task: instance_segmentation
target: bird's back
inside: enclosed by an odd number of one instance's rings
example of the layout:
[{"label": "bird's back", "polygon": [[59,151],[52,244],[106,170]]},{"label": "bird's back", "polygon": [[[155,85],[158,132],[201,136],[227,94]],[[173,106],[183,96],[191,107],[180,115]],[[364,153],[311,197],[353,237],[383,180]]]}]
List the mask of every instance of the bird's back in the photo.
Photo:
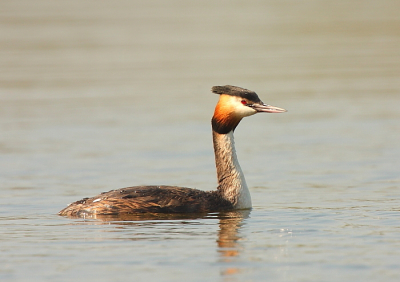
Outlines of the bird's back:
[{"label": "bird's back", "polygon": [[206,192],[196,189],[172,186],[135,186],[106,192],[91,198],[85,198],[79,201],[72,203],[64,209],[59,212],[60,215],[69,216],[79,216],[95,214],[107,215],[129,213],[127,214],[142,213],[195,213],[233,210],[233,204],[222,198],[217,191]]}]

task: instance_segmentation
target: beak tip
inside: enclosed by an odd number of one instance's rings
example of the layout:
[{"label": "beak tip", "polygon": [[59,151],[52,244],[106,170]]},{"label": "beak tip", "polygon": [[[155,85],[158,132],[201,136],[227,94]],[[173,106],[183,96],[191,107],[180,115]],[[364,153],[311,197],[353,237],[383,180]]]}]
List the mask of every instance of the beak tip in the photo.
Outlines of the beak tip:
[{"label": "beak tip", "polygon": [[277,107],[270,105],[265,104],[261,104],[259,105],[255,104],[251,106],[253,107],[252,108],[256,110],[257,112],[262,113],[262,112],[267,113],[280,113],[287,112],[287,110],[282,108]]},{"label": "beak tip", "polygon": [[287,112],[287,110],[282,108],[276,107],[275,106],[267,105],[265,109],[265,112],[272,113],[280,113]]}]

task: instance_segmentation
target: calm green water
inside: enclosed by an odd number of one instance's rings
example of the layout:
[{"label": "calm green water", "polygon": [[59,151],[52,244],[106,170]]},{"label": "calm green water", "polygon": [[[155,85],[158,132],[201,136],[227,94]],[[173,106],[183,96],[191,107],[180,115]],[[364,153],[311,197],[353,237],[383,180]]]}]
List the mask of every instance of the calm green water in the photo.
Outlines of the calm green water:
[{"label": "calm green water", "polygon": [[[379,281],[400,281],[400,30],[399,3],[395,1],[178,1],[3,1],[0,13],[0,226],[0,281]],[[210,119],[218,97],[210,92],[212,85],[237,85],[256,91],[264,102],[288,109],[288,113],[277,115],[259,115],[243,120],[235,132],[238,156],[253,197],[253,211],[173,217],[104,218],[96,220],[63,218],[55,214],[70,202],[116,188],[146,184],[177,185],[209,190],[217,187],[211,138]]]}]

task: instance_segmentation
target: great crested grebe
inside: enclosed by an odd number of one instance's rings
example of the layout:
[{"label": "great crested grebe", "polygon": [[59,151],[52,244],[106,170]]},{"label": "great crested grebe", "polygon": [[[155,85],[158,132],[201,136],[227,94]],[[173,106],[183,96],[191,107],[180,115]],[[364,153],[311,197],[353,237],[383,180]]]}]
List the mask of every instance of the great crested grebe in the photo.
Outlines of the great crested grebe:
[{"label": "great crested grebe", "polygon": [[218,182],[217,191],[205,191],[189,188],[170,186],[135,186],[106,192],[91,198],[87,198],[74,202],[59,212],[59,215],[76,217],[90,215],[103,215],[145,213],[194,213],[224,211],[242,209],[248,209],[252,207],[250,194],[242,171],[236,156],[233,133],[242,118],[258,113],[281,113],[287,110],[264,104],[255,92],[235,86],[212,86],[212,92],[220,95],[212,120],[212,131]]}]

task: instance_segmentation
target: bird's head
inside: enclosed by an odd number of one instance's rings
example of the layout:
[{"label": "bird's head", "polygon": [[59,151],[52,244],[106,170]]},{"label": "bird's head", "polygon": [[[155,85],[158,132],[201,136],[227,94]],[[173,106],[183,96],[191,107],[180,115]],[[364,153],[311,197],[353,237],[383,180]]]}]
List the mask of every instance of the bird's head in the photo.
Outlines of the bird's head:
[{"label": "bird's head", "polygon": [[214,131],[221,134],[225,134],[234,130],[241,120],[242,118],[253,115],[257,113],[281,113],[287,110],[269,105],[263,103],[255,92],[235,86],[226,85],[224,86],[216,86],[212,87],[212,92],[220,95],[212,120],[212,126]]}]

